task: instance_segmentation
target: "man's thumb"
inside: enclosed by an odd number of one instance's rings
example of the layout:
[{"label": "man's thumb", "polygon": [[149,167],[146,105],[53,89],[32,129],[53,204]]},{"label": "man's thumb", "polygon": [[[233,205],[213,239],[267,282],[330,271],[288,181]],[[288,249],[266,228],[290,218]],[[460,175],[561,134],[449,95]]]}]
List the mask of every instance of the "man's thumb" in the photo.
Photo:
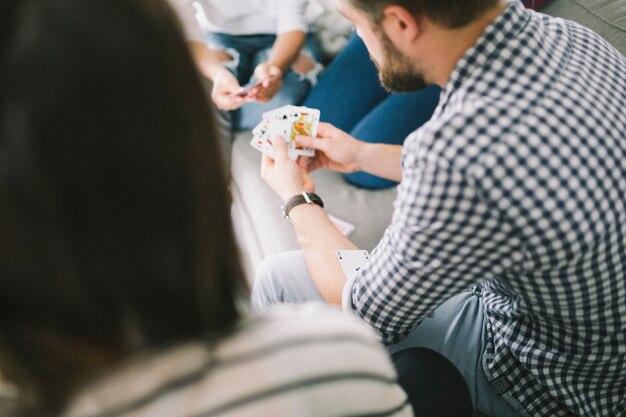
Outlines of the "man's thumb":
[{"label": "man's thumb", "polygon": [[271,140],[273,148],[276,152],[276,155],[277,159],[287,159],[288,157],[287,145],[285,141],[285,138],[281,135],[277,135]]}]

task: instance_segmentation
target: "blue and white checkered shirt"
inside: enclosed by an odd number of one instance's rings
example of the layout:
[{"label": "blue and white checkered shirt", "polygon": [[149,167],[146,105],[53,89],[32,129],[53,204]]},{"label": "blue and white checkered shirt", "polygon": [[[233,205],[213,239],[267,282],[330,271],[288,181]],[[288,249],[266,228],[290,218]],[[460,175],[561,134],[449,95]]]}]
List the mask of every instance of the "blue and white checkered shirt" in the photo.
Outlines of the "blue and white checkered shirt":
[{"label": "blue and white checkered shirt", "polygon": [[406,139],[402,156],[402,181],[398,188],[393,220],[366,266],[350,285],[352,309],[379,331],[385,343],[400,341],[426,315],[451,296],[473,285],[481,285],[488,340],[482,365],[488,378],[500,381],[506,398],[532,416],[626,416],[626,59],[603,39],[581,25],[525,10],[520,2],[512,2],[459,62],[445,88],[432,120]]}]

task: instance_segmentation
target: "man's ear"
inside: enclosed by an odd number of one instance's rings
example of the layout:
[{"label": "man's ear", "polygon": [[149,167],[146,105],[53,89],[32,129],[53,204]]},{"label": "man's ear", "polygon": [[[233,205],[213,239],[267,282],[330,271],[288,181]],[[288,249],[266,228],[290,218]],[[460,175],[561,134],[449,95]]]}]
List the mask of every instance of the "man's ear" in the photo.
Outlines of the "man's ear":
[{"label": "man's ear", "polygon": [[392,5],[384,8],[383,13],[384,17],[381,23],[382,28],[396,46],[404,45],[410,45],[419,37],[421,28],[419,20],[408,10],[400,6]]}]

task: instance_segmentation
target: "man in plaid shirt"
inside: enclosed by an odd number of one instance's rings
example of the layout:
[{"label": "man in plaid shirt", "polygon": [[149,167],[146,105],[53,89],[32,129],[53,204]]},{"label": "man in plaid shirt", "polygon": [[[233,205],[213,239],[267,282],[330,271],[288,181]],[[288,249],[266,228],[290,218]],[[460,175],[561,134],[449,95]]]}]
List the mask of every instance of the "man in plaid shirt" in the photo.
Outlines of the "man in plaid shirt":
[{"label": "man in plaid shirt", "polygon": [[412,134],[402,147],[360,143],[332,126],[322,123],[317,139],[302,137],[299,144],[318,150],[313,160],[289,161],[281,140],[276,140],[277,159],[263,158],[262,176],[284,200],[315,187],[307,172],[321,167],[346,172],[361,170],[400,181],[392,222],[362,271],[347,283],[333,251],[355,247],[337,231],[319,205],[297,204],[289,213],[303,250],[268,259],[259,270],[253,296],[256,306],[282,301],[324,300],[342,304],[376,329],[392,352],[420,345],[442,352],[460,369],[468,384],[476,410],[494,416],[626,416],[626,59],[598,35],[579,25],[526,10],[521,3],[486,0],[338,0],[339,8],[355,25],[380,70],[381,83],[391,90],[406,91],[420,87],[423,80],[443,86],[441,101],[430,122]]}]

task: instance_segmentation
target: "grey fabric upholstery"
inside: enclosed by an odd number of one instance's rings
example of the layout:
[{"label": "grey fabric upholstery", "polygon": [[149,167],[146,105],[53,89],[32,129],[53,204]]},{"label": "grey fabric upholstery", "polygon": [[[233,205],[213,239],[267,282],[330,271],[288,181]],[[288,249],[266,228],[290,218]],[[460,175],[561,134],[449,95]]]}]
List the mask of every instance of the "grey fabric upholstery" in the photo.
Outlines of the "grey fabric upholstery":
[{"label": "grey fabric upholstery", "polygon": [[[279,210],[281,202],[260,178],[260,154],[249,145],[251,134],[247,132],[241,132],[236,135],[232,148],[232,177],[231,190],[233,197],[233,217],[249,279],[253,278],[255,269],[264,258],[275,253],[298,249],[298,244],[291,225],[284,220]],[[361,190],[346,183],[339,174],[327,171],[314,173],[318,192],[322,197],[329,213],[356,225],[356,229],[351,238],[358,247],[369,250],[373,248],[382,236],[391,219],[395,189],[375,191]],[[626,0],[550,0],[542,12],[578,22],[594,30],[615,46],[622,54],[626,54]]]},{"label": "grey fabric upholstery", "polygon": [[560,17],[577,22],[593,30],[605,39],[624,55],[626,55],[626,0],[553,0],[548,2],[541,11],[547,14]]}]

